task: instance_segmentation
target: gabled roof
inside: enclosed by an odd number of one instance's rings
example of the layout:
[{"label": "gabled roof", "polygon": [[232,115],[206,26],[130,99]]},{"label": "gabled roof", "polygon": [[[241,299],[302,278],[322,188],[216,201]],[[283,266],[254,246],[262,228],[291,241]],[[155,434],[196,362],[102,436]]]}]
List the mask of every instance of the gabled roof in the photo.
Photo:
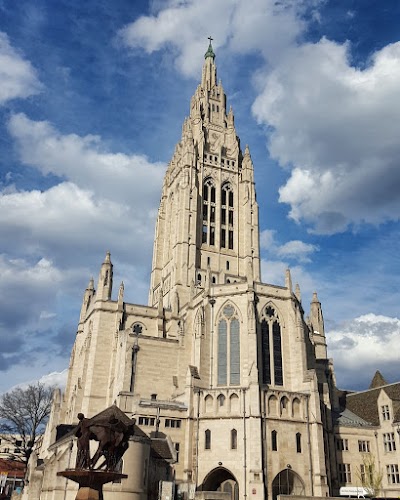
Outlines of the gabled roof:
[{"label": "gabled roof", "polygon": [[89,419],[90,423],[99,423],[97,424],[105,423],[109,423],[111,418],[115,418],[127,426],[132,425],[133,421],[122,411],[115,405],[112,405]]},{"label": "gabled roof", "polygon": [[359,392],[352,393],[346,395],[346,408],[369,423],[377,426],[380,424],[379,413],[379,409],[377,403],[378,397],[383,390],[393,402],[394,416],[393,420],[396,422],[400,420],[400,382],[397,383],[389,384]]}]

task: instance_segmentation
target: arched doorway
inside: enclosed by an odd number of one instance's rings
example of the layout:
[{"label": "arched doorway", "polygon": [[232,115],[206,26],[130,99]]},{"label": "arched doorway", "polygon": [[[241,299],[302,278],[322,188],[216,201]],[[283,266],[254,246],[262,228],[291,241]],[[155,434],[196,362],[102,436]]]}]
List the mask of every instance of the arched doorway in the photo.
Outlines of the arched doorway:
[{"label": "arched doorway", "polygon": [[202,491],[220,491],[225,493],[229,493],[231,500],[239,500],[239,490],[238,483],[236,479],[232,473],[227,469],[223,467],[218,467],[210,472],[205,478],[203,482],[199,488]]},{"label": "arched doorway", "polygon": [[272,483],[272,496],[273,500],[276,500],[278,495],[304,495],[305,493],[304,483],[298,474],[294,472],[291,468],[286,468],[276,475]]}]

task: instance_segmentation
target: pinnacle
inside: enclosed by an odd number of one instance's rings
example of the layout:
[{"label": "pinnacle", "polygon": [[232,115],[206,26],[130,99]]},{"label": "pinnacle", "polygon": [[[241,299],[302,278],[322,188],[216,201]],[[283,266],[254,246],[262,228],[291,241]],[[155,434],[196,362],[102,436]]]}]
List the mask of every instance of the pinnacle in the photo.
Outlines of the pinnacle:
[{"label": "pinnacle", "polygon": [[207,51],[204,56],[206,60],[208,57],[212,57],[213,61],[215,58],[215,54],[212,45],[212,40],[211,35],[208,39],[210,40],[209,45]]}]

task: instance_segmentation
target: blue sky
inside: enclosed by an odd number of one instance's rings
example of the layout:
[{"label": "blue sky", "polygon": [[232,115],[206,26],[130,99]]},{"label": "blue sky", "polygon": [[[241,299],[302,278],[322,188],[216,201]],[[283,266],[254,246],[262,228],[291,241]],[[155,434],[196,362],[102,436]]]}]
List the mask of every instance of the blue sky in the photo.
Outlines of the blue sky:
[{"label": "blue sky", "polygon": [[0,393],[16,384],[47,376],[47,380],[58,380],[68,361],[76,330],[82,294],[91,275],[96,278],[106,251],[111,250],[116,284],[124,280],[126,301],[146,303],[154,227],[164,169],[180,136],[182,123],[199,78],[208,35],[213,35],[218,71],[234,114],[242,145],[249,144],[254,163],[260,212],[263,281],[282,285],[286,266],[291,268],[294,282],[301,286],[304,310],[308,311],[312,292],[317,291],[323,307],[330,356],[334,359],[338,385],[349,389],[366,388],[378,368],[389,382],[400,379],[399,366],[400,319],[398,310],[400,258],[398,253],[400,204],[400,29],[398,25],[400,6],[397,0],[212,0],[102,1],[2,0],[0,10]]}]

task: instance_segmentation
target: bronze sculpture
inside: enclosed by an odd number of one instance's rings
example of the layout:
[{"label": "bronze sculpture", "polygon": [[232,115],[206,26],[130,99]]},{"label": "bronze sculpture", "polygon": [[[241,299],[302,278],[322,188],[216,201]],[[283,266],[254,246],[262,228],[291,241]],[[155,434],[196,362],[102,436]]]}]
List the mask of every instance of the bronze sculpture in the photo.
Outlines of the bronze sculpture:
[{"label": "bronze sculpture", "polygon": [[[129,439],[134,433],[135,420],[125,422],[113,415],[104,418],[94,417],[90,419],[84,417],[82,413],[78,414],[79,423],[74,433],[78,437],[77,446],[78,448],[76,462],[76,469],[101,469],[113,472],[117,472],[122,457],[129,445],[128,443]],[[94,440],[98,442],[98,447],[92,458],[90,456],[90,440]],[[96,466],[101,457],[105,460],[96,467]]]}]

